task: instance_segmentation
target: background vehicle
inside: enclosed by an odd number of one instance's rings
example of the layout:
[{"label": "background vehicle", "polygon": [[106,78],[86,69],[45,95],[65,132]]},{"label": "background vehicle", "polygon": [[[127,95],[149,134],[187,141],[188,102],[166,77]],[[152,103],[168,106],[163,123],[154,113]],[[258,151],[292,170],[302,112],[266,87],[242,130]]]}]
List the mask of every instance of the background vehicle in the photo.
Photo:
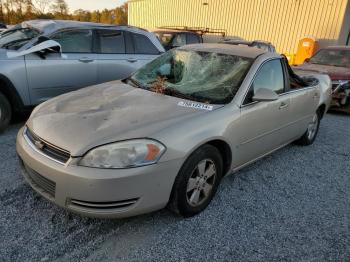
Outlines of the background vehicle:
[{"label": "background vehicle", "polygon": [[218,44],[196,44],[173,49],[141,68],[127,79],[84,89],[64,95],[42,104],[35,109],[25,126],[17,135],[17,151],[20,157],[24,176],[34,189],[47,198],[64,208],[84,215],[102,217],[126,217],[149,212],[168,206],[175,212],[187,217],[195,215],[206,208],[215,194],[222,177],[239,169],[294,141],[302,145],[311,145],[316,138],[322,117],[329,107],[331,82],[328,76],[315,74],[301,78],[294,74],[283,56],[256,48]]},{"label": "background vehicle", "polygon": [[140,67],[151,61],[165,51],[158,39],[153,34],[138,28],[123,26],[115,26],[91,23],[86,23],[71,21],[35,20],[20,24],[2,34],[0,40],[0,131],[4,129],[9,122],[13,111],[21,111],[26,107],[36,105],[52,97],[87,86],[118,79],[124,78]]},{"label": "background vehicle", "polygon": [[260,40],[250,41],[243,40],[237,39],[228,39],[221,42],[221,43],[225,44],[238,45],[246,45],[246,46],[259,48],[265,50],[269,52],[276,52],[275,46],[274,46],[269,42]]},{"label": "background vehicle", "polygon": [[207,34],[218,34],[224,37],[227,33],[223,30],[219,29],[215,29],[196,27],[179,27],[174,26],[170,27],[159,27],[159,30],[154,31],[166,50],[169,50],[173,48],[179,47],[190,44],[194,44],[203,43],[204,41],[203,37]]},{"label": "background vehicle", "polygon": [[332,90],[333,92],[332,97],[333,97],[332,101],[331,110],[336,110],[344,112],[350,114],[350,46],[334,46],[321,49],[312,57],[306,60],[302,65],[295,67],[296,70],[311,71],[325,73],[329,75],[332,81]]}]

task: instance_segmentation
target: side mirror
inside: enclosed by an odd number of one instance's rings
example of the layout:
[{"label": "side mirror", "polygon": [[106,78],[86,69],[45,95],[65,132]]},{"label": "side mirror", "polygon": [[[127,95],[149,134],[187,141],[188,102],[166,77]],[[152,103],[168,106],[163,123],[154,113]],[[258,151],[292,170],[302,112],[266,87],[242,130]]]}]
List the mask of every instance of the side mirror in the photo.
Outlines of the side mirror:
[{"label": "side mirror", "polygon": [[8,51],[7,53],[7,57],[10,58],[14,58],[18,57],[23,56],[34,53],[40,53],[47,52],[47,51],[60,53],[61,51],[61,45],[57,42],[53,40],[47,40],[31,47],[28,49],[21,51]]},{"label": "side mirror", "polygon": [[261,89],[258,89],[252,99],[256,102],[262,102],[275,101],[279,99],[279,96],[273,91],[269,89],[263,88],[259,88]]}]

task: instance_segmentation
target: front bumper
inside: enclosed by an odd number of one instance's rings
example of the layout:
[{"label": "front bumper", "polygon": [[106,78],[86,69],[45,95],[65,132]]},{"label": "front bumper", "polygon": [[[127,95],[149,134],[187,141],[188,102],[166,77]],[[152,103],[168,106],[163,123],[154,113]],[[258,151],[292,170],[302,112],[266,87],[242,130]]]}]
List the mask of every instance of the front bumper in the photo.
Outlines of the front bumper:
[{"label": "front bumper", "polygon": [[107,218],[120,218],[133,216],[154,211],[165,207],[169,200],[173,184],[177,174],[182,164],[182,160],[180,159],[143,167],[117,170],[92,168],[77,166],[75,161],[71,161],[65,165],[55,162],[34,150],[27,142],[24,138],[22,128],[17,135],[17,152],[19,156],[24,177],[31,186],[36,191],[47,199],[68,210],[85,216]]}]

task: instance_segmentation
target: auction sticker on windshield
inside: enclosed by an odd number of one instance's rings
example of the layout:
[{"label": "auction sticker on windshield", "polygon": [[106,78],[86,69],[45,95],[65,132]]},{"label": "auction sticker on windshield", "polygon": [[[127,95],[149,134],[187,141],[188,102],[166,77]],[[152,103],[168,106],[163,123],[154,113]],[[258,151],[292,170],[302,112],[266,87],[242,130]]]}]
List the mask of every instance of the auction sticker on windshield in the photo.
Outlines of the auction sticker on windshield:
[{"label": "auction sticker on windshield", "polygon": [[213,110],[213,106],[205,104],[189,102],[181,101],[178,104],[178,106],[190,108],[194,108],[204,110],[211,111]]}]

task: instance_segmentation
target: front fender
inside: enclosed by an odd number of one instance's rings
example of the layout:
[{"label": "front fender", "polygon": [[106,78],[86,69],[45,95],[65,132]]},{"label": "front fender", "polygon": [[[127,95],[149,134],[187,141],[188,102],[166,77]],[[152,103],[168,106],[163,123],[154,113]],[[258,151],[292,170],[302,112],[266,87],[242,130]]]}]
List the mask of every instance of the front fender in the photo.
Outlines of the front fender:
[{"label": "front fender", "polygon": [[325,74],[319,74],[314,76],[319,80],[320,92],[320,98],[318,106],[325,105],[326,107],[326,111],[324,112],[327,112],[331,104],[332,96],[332,84],[331,80],[329,76]]}]

